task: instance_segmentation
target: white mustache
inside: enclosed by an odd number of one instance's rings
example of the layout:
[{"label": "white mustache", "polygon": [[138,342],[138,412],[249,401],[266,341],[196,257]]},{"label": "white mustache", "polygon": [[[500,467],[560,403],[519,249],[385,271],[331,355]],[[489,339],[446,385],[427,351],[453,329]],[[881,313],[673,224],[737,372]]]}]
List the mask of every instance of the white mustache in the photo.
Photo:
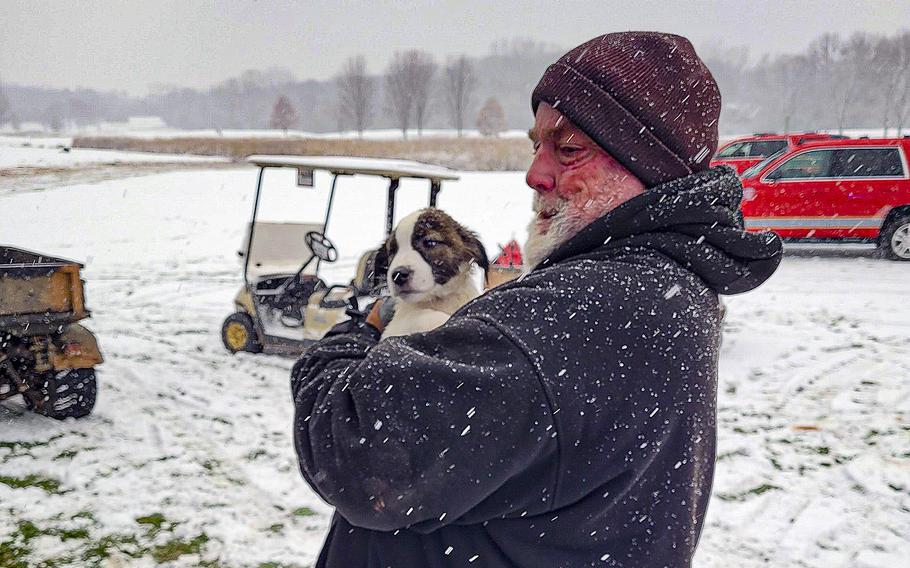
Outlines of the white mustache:
[{"label": "white mustache", "polygon": [[551,205],[544,206],[536,195],[532,205],[532,209],[535,214],[539,214],[542,212],[552,212],[558,215],[565,211],[567,207],[567,202],[563,201],[556,202]]}]

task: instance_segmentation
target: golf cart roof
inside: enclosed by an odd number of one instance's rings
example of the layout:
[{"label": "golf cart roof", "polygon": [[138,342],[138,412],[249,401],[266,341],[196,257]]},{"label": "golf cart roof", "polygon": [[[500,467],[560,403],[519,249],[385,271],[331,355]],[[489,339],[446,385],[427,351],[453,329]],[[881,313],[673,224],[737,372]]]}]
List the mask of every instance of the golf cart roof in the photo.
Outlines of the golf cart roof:
[{"label": "golf cart roof", "polygon": [[362,174],[382,176],[391,179],[398,179],[403,177],[420,178],[434,180],[459,180],[457,173],[445,167],[408,160],[377,158],[334,156],[259,155],[248,156],[247,161],[261,167],[299,167],[317,170],[325,170],[337,175],[352,174]]}]

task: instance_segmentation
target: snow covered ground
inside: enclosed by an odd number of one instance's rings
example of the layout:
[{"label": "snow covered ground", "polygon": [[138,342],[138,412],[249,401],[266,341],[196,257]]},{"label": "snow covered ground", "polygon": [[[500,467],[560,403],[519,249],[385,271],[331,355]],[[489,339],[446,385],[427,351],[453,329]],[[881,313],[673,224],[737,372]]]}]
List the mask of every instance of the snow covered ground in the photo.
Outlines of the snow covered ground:
[{"label": "snow covered ground", "polygon": [[230,166],[230,159],[221,157],[180,155],[71,148],[72,137],[34,137],[0,136],[0,194],[22,191],[52,189],[66,184],[95,182],[118,177],[129,177],[134,175],[188,168]]},{"label": "snow covered ground", "polygon": [[141,152],[130,152],[73,148],[68,147],[73,139],[67,137],[27,138],[0,136],[0,169],[23,167],[37,168],[44,167],[63,167],[76,168],[91,164],[111,164],[129,162],[224,162],[226,158],[203,156],[179,155]]},{"label": "snow covered ground", "polygon": [[[91,565],[109,557],[108,565],[308,566],[318,552],[331,512],[300,479],[290,437],[289,359],[225,352],[218,333],[241,281],[236,253],[250,212],[256,171],[245,168],[177,171],[84,184],[66,183],[40,191],[0,192],[0,242],[84,261],[91,320],[86,323],[98,336],[106,361],[99,369],[100,394],[95,413],[85,420],[61,423],[29,414],[17,400],[0,404],[0,566]],[[867,247],[828,248],[791,248],[778,274],[756,292],[731,299],[721,361],[719,413],[720,451],[714,493],[696,564],[700,568],[777,566],[866,568],[905,566],[910,550],[910,308],[906,295],[910,265],[878,260]],[[522,241],[531,199],[520,173],[465,173],[459,182],[444,185],[439,204],[481,234],[490,252],[513,236]],[[326,275],[333,281],[349,280],[357,254],[382,240],[384,186],[357,177],[341,179],[329,233],[343,256]],[[291,220],[299,207],[302,221],[319,221],[327,193],[327,176],[318,176],[316,189],[295,188],[293,173],[273,172],[262,213],[270,220]],[[426,202],[426,188],[406,181],[401,188],[397,218]]]}]

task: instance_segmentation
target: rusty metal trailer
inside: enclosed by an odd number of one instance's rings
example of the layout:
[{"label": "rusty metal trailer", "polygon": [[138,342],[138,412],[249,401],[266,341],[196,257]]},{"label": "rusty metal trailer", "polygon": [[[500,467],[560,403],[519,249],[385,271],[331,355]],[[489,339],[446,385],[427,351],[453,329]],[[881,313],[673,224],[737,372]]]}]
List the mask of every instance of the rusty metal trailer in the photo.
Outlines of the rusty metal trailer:
[{"label": "rusty metal trailer", "polygon": [[53,418],[81,417],[91,413],[96,397],[96,380],[94,367],[103,361],[95,336],[77,322],[91,316],[85,305],[84,284],[79,274],[84,265],[77,262],[8,246],[0,246],[0,401],[21,394],[30,409]]}]

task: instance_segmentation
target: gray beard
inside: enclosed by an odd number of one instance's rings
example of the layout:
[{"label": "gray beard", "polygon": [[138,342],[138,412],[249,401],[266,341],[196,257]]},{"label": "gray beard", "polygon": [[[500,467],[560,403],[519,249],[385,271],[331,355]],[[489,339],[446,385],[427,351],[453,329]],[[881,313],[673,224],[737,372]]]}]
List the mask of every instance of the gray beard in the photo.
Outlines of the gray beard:
[{"label": "gray beard", "polygon": [[523,248],[525,269],[529,271],[550,255],[561,245],[567,241],[579,231],[580,227],[576,228],[567,218],[566,212],[563,211],[551,220],[549,231],[543,235],[537,230],[536,215],[527,226],[528,236]]}]

